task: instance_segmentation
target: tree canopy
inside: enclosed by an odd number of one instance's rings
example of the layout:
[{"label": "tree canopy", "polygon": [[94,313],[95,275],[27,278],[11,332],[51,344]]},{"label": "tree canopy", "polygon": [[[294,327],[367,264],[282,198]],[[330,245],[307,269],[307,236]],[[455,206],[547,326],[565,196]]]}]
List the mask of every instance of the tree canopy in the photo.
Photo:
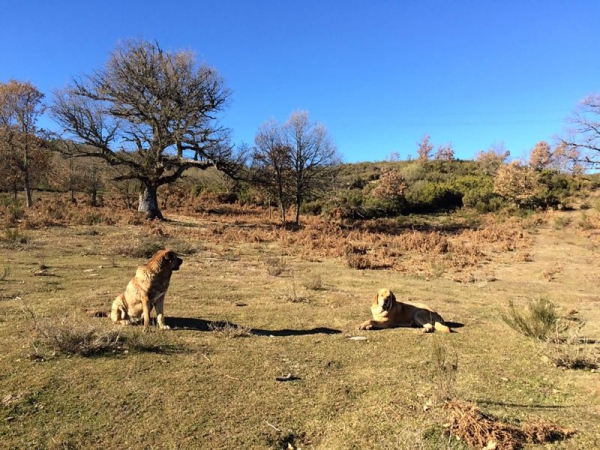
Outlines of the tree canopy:
[{"label": "tree canopy", "polygon": [[230,92],[216,69],[204,64],[198,65],[195,56],[189,51],[165,52],[158,44],[141,40],[128,40],[117,46],[105,66],[89,75],[74,80],[64,89],[56,92],[52,112],[54,117],[66,132],[66,137],[81,145],[78,149],[81,155],[100,158],[119,170],[118,180],[138,179],[142,187],[139,208],[151,218],[163,218],[156,199],[158,187],[175,181],[191,168],[205,169],[212,166],[233,175],[240,165],[229,142],[229,130],[220,126],[217,115],[225,108]]}]

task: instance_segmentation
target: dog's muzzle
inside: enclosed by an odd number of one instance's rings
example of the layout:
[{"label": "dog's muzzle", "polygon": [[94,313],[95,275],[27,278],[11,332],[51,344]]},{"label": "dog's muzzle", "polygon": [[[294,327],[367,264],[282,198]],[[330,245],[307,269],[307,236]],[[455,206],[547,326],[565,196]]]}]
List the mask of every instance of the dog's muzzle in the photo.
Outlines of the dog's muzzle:
[{"label": "dog's muzzle", "polygon": [[183,261],[181,258],[177,258],[176,261],[176,262],[172,270],[174,271],[179,270],[180,267]]}]

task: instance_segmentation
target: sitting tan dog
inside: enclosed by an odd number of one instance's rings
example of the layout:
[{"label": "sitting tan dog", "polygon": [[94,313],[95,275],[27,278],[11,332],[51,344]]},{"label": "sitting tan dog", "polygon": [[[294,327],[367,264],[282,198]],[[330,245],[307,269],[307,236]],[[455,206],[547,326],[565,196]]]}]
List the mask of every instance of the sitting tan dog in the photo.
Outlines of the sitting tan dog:
[{"label": "sitting tan dog", "polygon": [[387,289],[381,289],[375,295],[371,311],[374,319],[363,323],[358,328],[362,330],[381,329],[396,327],[406,327],[419,326],[423,327],[424,332],[432,332],[435,330],[446,332],[451,332],[451,330],[444,322],[441,316],[427,305],[416,303],[415,304],[398,302],[393,293]]},{"label": "sitting tan dog", "polygon": [[113,302],[110,317],[114,323],[126,324],[138,322],[142,316],[144,331],[148,331],[150,323],[150,314],[152,307],[156,309],[158,328],[163,329],[169,328],[164,322],[163,308],[165,295],[168,289],[172,272],[179,269],[183,261],[172,250],[158,250],[148,263],[138,267],[134,277],[127,286],[125,292],[119,295]]}]

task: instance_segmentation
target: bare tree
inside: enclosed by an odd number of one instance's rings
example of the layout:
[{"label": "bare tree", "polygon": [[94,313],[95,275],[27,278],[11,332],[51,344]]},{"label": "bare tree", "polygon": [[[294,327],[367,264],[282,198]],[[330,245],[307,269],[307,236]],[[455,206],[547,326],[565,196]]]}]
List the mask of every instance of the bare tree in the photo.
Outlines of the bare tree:
[{"label": "bare tree", "polygon": [[340,161],[337,150],[332,142],[324,125],[320,123],[311,123],[308,111],[294,111],[283,126],[285,144],[290,150],[289,154],[291,173],[291,187],[295,202],[295,224],[299,225],[300,208],[303,202],[307,197],[317,195],[325,189],[337,169]]},{"label": "bare tree", "polygon": [[285,212],[289,204],[293,202],[295,209],[295,224],[299,225],[300,207],[307,198],[317,196],[323,193],[335,175],[340,159],[326,129],[323,124],[310,122],[308,111],[294,111],[284,125],[279,125],[274,119],[260,126],[255,139],[255,148],[253,154],[253,165],[258,174],[258,181],[268,186],[276,193],[280,204],[282,223],[286,221]]},{"label": "bare tree", "polygon": [[600,94],[594,94],[586,97],[578,104],[568,121],[570,125],[567,129],[565,135],[561,139],[562,144],[566,147],[565,153],[570,155],[579,166],[582,164],[592,168],[600,167]]},{"label": "bare tree", "polygon": [[0,149],[4,162],[3,167],[6,172],[4,176],[6,180],[11,179],[16,191],[16,186],[21,183],[25,191],[27,208],[33,204],[31,191],[32,177],[39,174],[36,170],[44,166],[40,163],[44,156],[45,148],[43,140],[38,137],[37,120],[44,110],[42,102],[44,95],[34,86],[29,82],[22,82],[11,80],[7,83],[0,83]]},{"label": "bare tree", "polygon": [[278,199],[279,203],[282,223],[286,223],[286,211],[289,205],[288,185],[291,173],[291,162],[290,158],[291,148],[284,143],[284,137],[281,128],[274,119],[273,119],[261,125],[255,138],[255,146],[252,157],[253,161],[253,168],[256,175],[254,180],[262,185],[272,194]]},{"label": "bare tree", "polygon": [[163,218],[157,199],[157,188],[178,180],[189,168],[205,169],[212,166],[233,175],[241,166],[241,159],[234,156],[233,148],[229,144],[229,131],[218,124],[216,114],[222,111],[230,94],[222,78],[215,69],[203,64],[198,67],[194,56],[190,51],[164,52],[157,43],[135,40],[129,40],[118,46],[104,67],[91,75],[75,80],[65,89],[56,93],[52,110],[54,118],[62,125],[69,136],[79,144],[87,144],[79,148],[88,156],[101,158],[120,172],[116,180],[139,180],[141,187],[138,210],[146,213],[149,218]]}]

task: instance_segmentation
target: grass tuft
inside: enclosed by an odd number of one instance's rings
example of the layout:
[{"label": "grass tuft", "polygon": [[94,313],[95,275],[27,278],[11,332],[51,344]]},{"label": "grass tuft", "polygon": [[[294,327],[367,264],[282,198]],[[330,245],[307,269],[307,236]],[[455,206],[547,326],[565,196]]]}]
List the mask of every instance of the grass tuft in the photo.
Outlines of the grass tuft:
[{"label": "grass tuft", "polygon": [[501,315],[503,321],[513,329],[525,336],[534,338],[541,341],[548,341],[557,337],[565,328],[560,322],[555,306],[548,300],[544,298],[541,298],[528,304],[528,313],[517,310],[513,302],[509,300],[508,312]]},{"label": "grass tuft", "polygon": [[434,403],[439,404],[449,400],[454,397],[456,379],[458,368],[458,357],[456,352],[450,352],[446,346],[438,339],[433,339],[432,350],[431,356],[433,371],[433,377],[435,381]]},{"label": "grass tuft", "polygon": [[247,337],[252,335],[250,328],[242,326],[226,321],[224,322],[215,323],[211,323],[207,326],[213,333],[230,339],[234,338]]}]

